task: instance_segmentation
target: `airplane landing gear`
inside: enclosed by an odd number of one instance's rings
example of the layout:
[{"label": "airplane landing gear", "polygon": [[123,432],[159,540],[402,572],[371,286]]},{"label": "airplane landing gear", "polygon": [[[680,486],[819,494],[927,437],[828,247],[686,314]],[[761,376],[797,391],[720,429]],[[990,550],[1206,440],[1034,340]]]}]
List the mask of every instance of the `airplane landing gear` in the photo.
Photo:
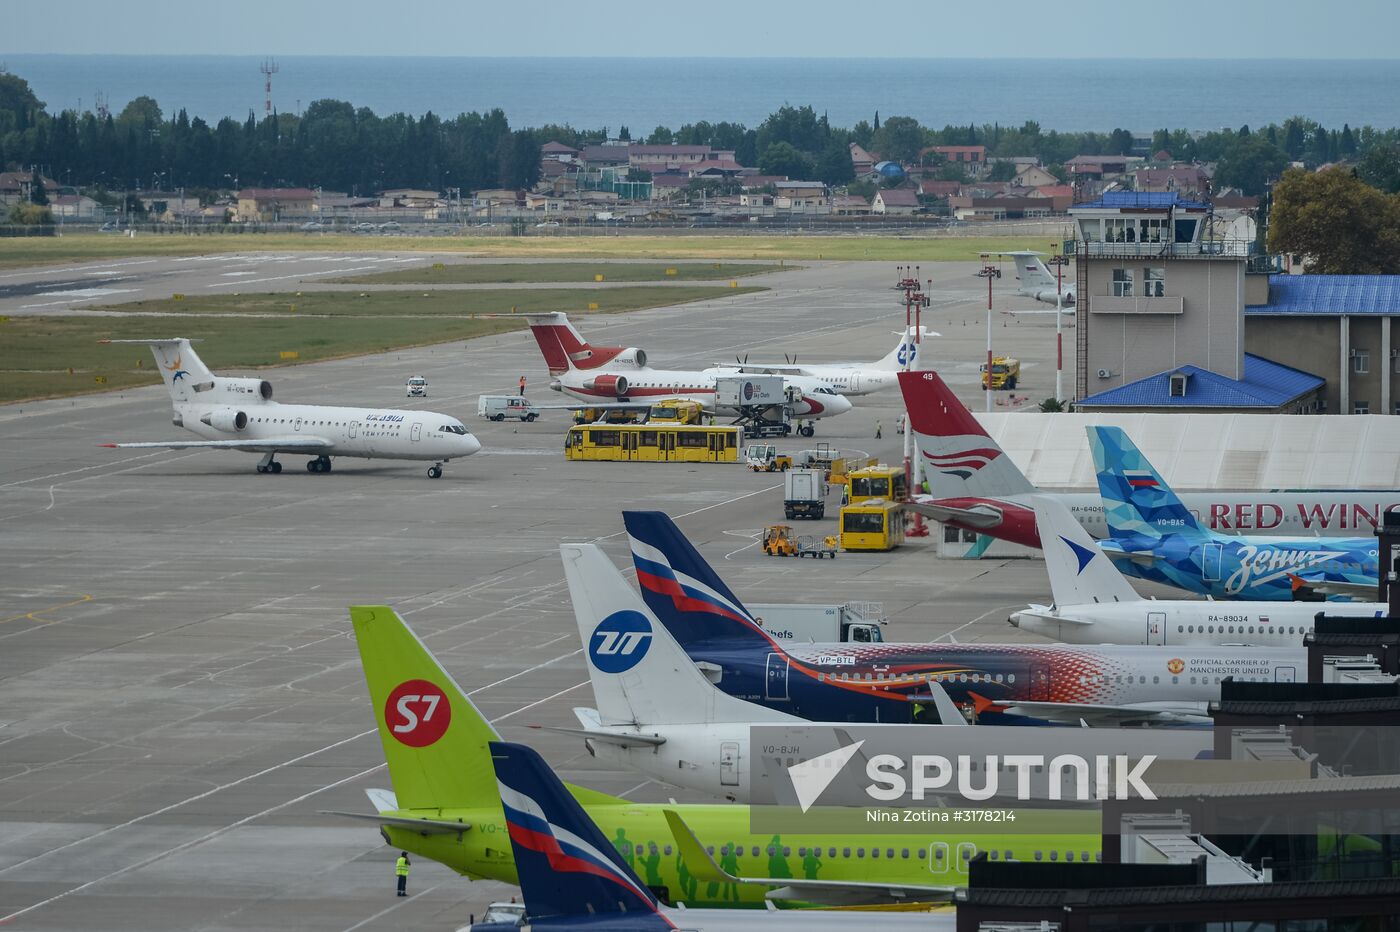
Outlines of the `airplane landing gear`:
[{"label": "airplane landing gear", "polygon": [[427,472],[428,478],[437,479],[442,476],[442,466],[440,463],[428,468]]},{"label": "airplane landing gear", "polygon": [[804,437],[812,437],[815,433],[815,425],[810,421],[804,424],[800,424],[798,428],[798,433]]},{"label": "airplane landing gear", "polygon": [[256,472],[260,474],[272,473],[273,474],[279,474],[282,470],[282,464],[277,462],[273,458],[275,453],[268,453],[263,458],[256,466]]},{"label": "airplane landing gear", "polygon": [[331,461],[329,457],[325,456],[321,456],[307,462],[307,468],[308,472],[315,473],[327,473],[331,471]]}]

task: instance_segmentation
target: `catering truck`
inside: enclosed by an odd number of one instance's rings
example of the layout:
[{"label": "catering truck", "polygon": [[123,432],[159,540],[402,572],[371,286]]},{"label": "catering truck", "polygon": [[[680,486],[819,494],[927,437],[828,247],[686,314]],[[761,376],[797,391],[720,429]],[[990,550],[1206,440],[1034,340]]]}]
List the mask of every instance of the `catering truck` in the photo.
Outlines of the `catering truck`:
[{"label": "catering truck", "polygon": [[882,604],[877,602],[850,602],[834,604],[762,603],[746,602],[746,606],[759,624],[777,641],[795,643],[833,643],[842,642],[875,643],[884,641],[881,628],[885,623]]}]

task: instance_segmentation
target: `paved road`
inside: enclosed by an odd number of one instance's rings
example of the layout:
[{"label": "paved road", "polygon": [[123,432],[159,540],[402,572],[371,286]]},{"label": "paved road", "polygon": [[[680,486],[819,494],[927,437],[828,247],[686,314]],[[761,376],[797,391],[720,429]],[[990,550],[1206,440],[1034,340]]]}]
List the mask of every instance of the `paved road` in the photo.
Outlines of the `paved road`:
[{"label": "paved road", "polygon": [[[461,880],[435,864],[416,864],[407,901],[392,897],[392,856],[372,828],[317,814],[319,809],[369,810],[362,790],[388,784],[346,615],[348,604],[388,602],[399,609],[507,737],[536,745],[567,779],[639,800],[696,797],[594,763],[575,739],[524,729],[529,723],[572,725],[571,707],[591,702],[556,551],[560,540],[600,540],[619,565],[628,565],[619,509],[658,508],[671,512],[742,597],[770,601],[881,600],[900,638],[1026,639],[1003,622],[1009,608],[1048,596],[1039,562],[940,562],[923,542],[889,555],[846,555],[835,561],[776,561],[758,556],[753,535],[781,515],[778,480],[725,466],[565,464],[560,415],[522,426],[476,421],[477,394],[512,390],[520,373],[545,383],[542,361],[528,334],[518,334],[274,371],[278,399],[403,405],[402,383],[409,372],[427,375],[432,396],[416,405],[465,416],[485,448],[432,482],[416,464],[339,462],[330,476],[308,475],[295,457],[281,476],[256,476],[252,457],[228,453],[99,450],[99,440],[177,437],[162,388],[0,408],[0,834],[0,924],[35,930],[452,929],[511,888]],[[590,338],[645,347],[655,361],[684,366],[795,351],[804,360],[875,358],[887,352],[903,319],[886,265],[823,266],[768,276],[773,292],[582,321]],[[972,266],[941,266],[926,324],[945,333],[933,352],[953,384],[972,392],[983,332]],[[818,440],[898,460],[897,396],[883,395],[819,427]],[[1053,346],[1043,323],[1011,323],[997,335],[1027,362],[1027,383],[1046,392]],[[212,282],[247,259],[193,259],[169,288]],[[299,256],[258,262],[306,275],[333,261]]]}]

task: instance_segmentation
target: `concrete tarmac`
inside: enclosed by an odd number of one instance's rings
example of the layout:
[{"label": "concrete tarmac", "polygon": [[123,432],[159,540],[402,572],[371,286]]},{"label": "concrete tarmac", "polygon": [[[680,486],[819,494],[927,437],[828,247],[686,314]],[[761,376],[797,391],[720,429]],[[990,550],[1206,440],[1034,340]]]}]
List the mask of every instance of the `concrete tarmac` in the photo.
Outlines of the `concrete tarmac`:
[{"label": "concrete tarmac", "polygon": [[[178,438],[164,388],[0,407],[0,846],[0,924],[26,930],[454,929],[514,888],[460,879],[439,865],[417,860],[406,900],[393,897],[393,858],[372,826],[318,814],[318,810],[371,811],[363,789],[389,785],[345,608],[354,603],[389,603],[401,612],[507,739],[530,742],[570,781],[646,802],[700,797],[597,765],[575,738],[527,729],[530,724],[572,725],[571,707],[592,702],[556,549],[563,540],[599,540],[619,565],[631,569],[619,511],[652,507],[670,512],[741,597],[757,601],[882,600],[898,640],[1030,640],[1004,621],[1010,609],[1049,597],[1042,564],[1027,560],[960,562],[935,559],[927,539],[887,555],[846,554],[834,561],[773,560],[759,554],[755,538],[762,525],[781,521],[781,479],[731,465],[567,464],[562,457],[564,411],[527,425],[476,419],[477,394],[513,391],[522,373],[536,401],[557,401],[528,332],[265,372],[282,400],[419,407],[459,414],[481,438],[484,450],[429,481],[421,464],[339,460],[329,475],[307,474],[301,457],[286,457],[282,475],[256,475],[253,456],[229,453],[99,449],[100,441]],[[891,264],[825,264],[763,277],[771,292],[577,321],[590,340],[645,347],[655,365],[682,367],[796,353],[803,362],[879,358],[904,322]],[[972,401],[985,331],[982,283],[965,262],[924,268],[936,279],[924,324],[944,334],[927,348],[940,371]],[[817,441],[899,462],[898,393],[858,398],[856,411],[818,424]],[[1039,400],[1053,387],[1053,320],[997,316],[998,344],[1025,360],[1024,391]],[[428,376],[429,398],[406,400],[402,384],[410,373]],[[1010,275],[998,287],[998,306],[1025,306]],[[228,267],[210,258],[202,282]]]}]

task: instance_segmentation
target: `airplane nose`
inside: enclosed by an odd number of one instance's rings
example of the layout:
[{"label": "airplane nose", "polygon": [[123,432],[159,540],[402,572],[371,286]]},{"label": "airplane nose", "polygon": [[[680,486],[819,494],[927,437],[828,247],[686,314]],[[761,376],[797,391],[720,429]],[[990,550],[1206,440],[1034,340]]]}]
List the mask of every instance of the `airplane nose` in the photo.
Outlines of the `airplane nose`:
[{"label": "airplane nose", "polygon": [[481,445],[474,435],[468,434],[460,438],[463,446],[463,452],[461,455],[466,456],[471,455],[477,452],[481,449]]},{"label": "airplane nose", "polygon": [[854,405],[845,395],[836,395],[830,399],[828,403],[829,413],[834,415],[844,413],[850,411]]}]

